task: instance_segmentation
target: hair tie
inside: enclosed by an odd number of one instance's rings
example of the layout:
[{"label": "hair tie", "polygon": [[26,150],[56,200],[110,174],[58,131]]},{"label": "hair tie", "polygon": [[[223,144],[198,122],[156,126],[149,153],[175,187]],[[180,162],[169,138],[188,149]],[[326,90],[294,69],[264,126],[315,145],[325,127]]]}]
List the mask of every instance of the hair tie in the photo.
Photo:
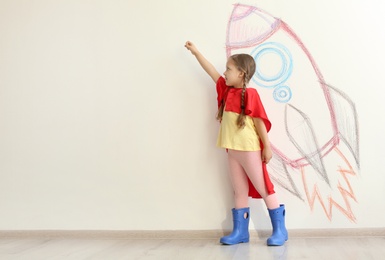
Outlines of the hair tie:
[{"label": "hair tie", "polygon": [[243,105],[241,105],[241,109],[245,109],[245,106]]}]

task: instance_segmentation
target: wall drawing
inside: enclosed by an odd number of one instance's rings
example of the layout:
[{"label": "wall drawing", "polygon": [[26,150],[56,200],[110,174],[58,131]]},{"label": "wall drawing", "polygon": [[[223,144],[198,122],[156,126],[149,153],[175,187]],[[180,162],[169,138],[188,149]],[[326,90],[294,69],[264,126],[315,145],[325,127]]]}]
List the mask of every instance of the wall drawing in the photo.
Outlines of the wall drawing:
[{"label": "wall drawing", "polygon": [[357,113],[354,102],[344,93],[336,87],[326,83],[325,79],[310,52],[295,32],[283,21],[254,6],[235,4],[228,23],[226,45],[226,56],[237,53],[248,53],[254,57],[257,65],[257,70],[252,81],[252,86],[258,89],[273,125],[270,137],[274,154],[273,158],[268,165],[271,177],[276,184],[287,190],[290,194],[308,204],[312,211],[322,211],[329,220],[333,220],[333,213],[341,213],[348,219],[355,223],[356,219],[352,205],[357,202],[353,184],[360,167],[359,138],[359,131]]}]

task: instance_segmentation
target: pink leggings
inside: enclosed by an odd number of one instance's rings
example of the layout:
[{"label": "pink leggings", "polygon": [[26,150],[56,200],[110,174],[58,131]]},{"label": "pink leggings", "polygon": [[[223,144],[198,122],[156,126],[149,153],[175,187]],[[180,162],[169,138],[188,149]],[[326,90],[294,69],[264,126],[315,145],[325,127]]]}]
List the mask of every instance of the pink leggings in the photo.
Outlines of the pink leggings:
[{"label": "pink leggings", "polygon": [[269,209],[274,209],[279,207],[279,205],[276,194],[268,195],[265,185],[262,168],[261,151],[251,151],[253,152],[232,150],[228,149],[228,160],[230,173],[230,177],[232,184],[234,192],[235,208],[237,209],[241,208],[248,207],[248,195],[249,187],[247,177],[248,177],[258,192],[264,200],[266,205]]}]

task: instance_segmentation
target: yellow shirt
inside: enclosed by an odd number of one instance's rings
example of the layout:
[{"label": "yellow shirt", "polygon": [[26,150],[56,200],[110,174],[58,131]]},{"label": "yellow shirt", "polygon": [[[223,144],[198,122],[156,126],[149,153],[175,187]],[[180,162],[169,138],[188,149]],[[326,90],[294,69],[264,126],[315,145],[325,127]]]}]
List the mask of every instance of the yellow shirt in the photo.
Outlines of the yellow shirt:
[{"label": "yellow shirt", "polygon": [[238,118],[239,114],[234,112],[229,112],[224,110],[217,140],[217,146],[223,148],[244,151],[256,151],[261,150],[259,137],[256,130],[252,117],[248,116],[245,116],[245,128],[239,128],[236,123]]}]

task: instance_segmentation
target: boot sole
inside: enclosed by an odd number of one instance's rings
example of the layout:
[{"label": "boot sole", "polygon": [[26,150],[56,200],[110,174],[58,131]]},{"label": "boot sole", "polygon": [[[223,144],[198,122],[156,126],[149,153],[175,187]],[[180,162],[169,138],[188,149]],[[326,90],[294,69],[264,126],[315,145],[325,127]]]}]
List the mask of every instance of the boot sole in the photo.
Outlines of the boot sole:
[{"label": "boot sole", "polygon": [[248,243],[249,241],[249,239],[244,239],[246,240],[240,240],[242,241],[232,243],[228,242],[220,241],[221,244],[226,245],[233,245],[241,243]]},{"label": "boot sole", "polygon": [[267,241],[267,245],[270,246],[281,246],[285,244],[285,241],[281,243],[268,243]]}]

